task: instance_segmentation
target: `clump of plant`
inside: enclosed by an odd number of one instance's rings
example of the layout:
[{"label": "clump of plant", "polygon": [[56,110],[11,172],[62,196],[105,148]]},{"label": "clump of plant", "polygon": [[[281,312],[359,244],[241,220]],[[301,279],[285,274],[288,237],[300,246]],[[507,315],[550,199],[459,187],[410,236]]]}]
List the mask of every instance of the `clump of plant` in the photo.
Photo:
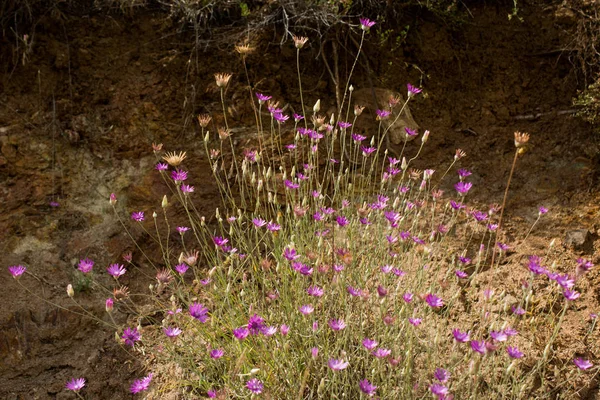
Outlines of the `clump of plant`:
[{"label": "clump of plant", "polygon": [[[134,240],[137,251],[105,269],[112,283],[98,273],[94,290],[106,290],[106,317],[98,317],[83,309],[76,310],[116,329],[121,346],[147,363],[148,375],[131,383],[130,392],[137,393],[152,389],[157,397],[174,391],[185,398],[269,398],[273,399],[360,398],[408,399],[413,398],[544,398],[548,392],[570,399],[576,394],[579,374],[598,370],[588,354],[575,354],[568,363],[554,351],[566,313],[580,296],[576,285],[593,266],[588,260],[578,259],[572,272],[553,265],[551,244],[545,254],[531,255],[526,265],[531,274],[518,293],[496,292],[489,287],[501,269],[511,244],[499,241],[500,219],[498,205],[482,211],[469,200],[471,171],[459,166],[466,153],[459,149],[431,169],[417,170],[413,164],[425,150],[430,133],[407,129],[399,157],[389,157],[384,146],[387,133],[421,89],[408,84],[406,98],[393,97],[377,110],[378,130],[364,135],[354,131],[355,122],[362,116],[363,106],[352,103],[352,66],[339,107],[333,115],[321,114],[321,100],[307,98],[298,75],[302,114],[287,114],[269,94],[248,92],[256,111],[256,134],[253,146],[240,153],[234,145],[222,94],[223,123],[215,141],[206,129],[212,117],[205,115],[198,118],[210,171],[220,191],[222,204],[215,212],[214,224],[196,211],[194,179],[186,165],[195,162],[182,150],[164,153],[161,145],[153,145],[157,171],[166,183],[163,201],[151,215],[134,209],[127,223],[114,193],[108,201],[128,234],[135,224],[160,251],[158,260]],[[151,286],[139,304],[121,282],[132,268],[149,277],[136,258],[154,268]],[[517,132],[511,175],[530,135]],[[84,398],[85,378],[73,378],[65,387]],[[298,72],[308,38],[294,36]],[[223,94],[233,75],[217,73],[214,81]],[[360,47],[375,22],[360,19]],[[22,285],[26,266],[10,266],[9,271]],[[126,327],[115,324],[114,313],[132,314]],[[81,260],[79,272],[94,275],[92,260]],[[172,209],[181,208],[187,222],[174,224]],[[440,187],[449,179],[454,190],[446,194]],[[66,292],[78,306],[72,286]],[[539,207],[538,220],[549,210]]]}]

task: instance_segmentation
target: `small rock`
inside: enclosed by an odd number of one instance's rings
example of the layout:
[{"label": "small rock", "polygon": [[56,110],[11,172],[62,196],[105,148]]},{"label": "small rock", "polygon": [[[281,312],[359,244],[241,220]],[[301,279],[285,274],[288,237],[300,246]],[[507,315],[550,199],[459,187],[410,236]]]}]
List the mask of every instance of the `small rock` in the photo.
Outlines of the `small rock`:
[{"label": "small rock", "polygon": [[590,231],[586,229],[576,229],[567,232],[565,236],[564,243],[565,247],[570,248],[577,251],[587,251],[591,250],[593,244],[593,240],[592,235]]}]

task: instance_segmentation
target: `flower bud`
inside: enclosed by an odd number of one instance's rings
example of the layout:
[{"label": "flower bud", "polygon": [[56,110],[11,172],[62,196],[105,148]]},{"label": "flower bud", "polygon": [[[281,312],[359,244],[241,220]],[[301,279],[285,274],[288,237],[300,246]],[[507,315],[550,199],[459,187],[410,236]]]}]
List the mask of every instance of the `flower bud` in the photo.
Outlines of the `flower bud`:
[{"label": "flower bud", "polygon": [[319,98],[313,107],[313,111],[314,113],[318,113],[320,110],[320,100]]},{"label": "flower bud", "polygon": [[109,203],[114,206],[116,204],[117,200],[116,195],[113,193],[110,194]]},{"label": "flower bud", "polygon": [[427,142],[428,138],[430,133],[429,130],[426,130],[423,135],[422,134],[421,140],[423,144]]},{"label": "flower bud", "polygon": [[162,201],[162,205],[161,203],[162,208],[166,208],[168,205],[168,199],[166,195],[164,195]]},{"label": "flower bud", "polygon": [[111,313],[113,310],[114,302],[112,298],[107,298],[105,304],[105,309],[107,313]]},{"label": "flower bud", "polygon": [[75,293],[74,292],[74,288],[73,290],[72,284],[68,284],[67,287],[67,293],[70,298],[73,298]]}]

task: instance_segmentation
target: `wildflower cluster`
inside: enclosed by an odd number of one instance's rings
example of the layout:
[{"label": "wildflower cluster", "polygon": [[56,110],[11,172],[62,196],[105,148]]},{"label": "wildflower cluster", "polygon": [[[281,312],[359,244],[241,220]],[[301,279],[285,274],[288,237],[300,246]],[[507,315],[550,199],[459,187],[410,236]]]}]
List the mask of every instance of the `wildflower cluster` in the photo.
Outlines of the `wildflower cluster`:
[{"label": "wildflower cluster", "polygon": [[[184,152],[162,153],[162,145],[154,145],[156,168],[168,188],[161,204],[162,221],[154,211],[150,222],[143,211],[128,212],[131,221],[121,218],[115,194],[108,199],[125,230],[157,227],[153,238],[161,250],[161,260],[145,260],[156,269],[149,290],[156,312],[150,325],[131,324],[117,329],[123,347],[153,360],[148,366],[154,372],[130,384],[133,395],[154,386],[177,387],[184,395],[230,398],[267,394],[272,398],[328,398],[343,392],[347,398],[376,397],[397,399],[433,396],[438,399],[487,398],[503,392],[510,398],[529,398],[553,353],[539,348],[540,339],[551,350],[569,306],[581,296],[576,284],[594,265],[588,260],[578,259],[573,274],[544,267],[544,256],[531,256],[527,267],[532,275],[520,294],[498,293],[486,288],[484,270],[496,249],[501,253],[486,274],[495,274],[511,245],[498,242],[498,205],[483,211],[468,203],[469,194],[478,188],[468,179],[473,173],[457,164],[467,155],[460,149],[449,156],[442,174],[434,169],[419,170],[413,167],[431,134],[426,130],[416,148],[405,144],[420,134],[407,128],[402,153],[391,155],[385,148],[385,136],[409,102],[417,99],[421,89],[408,84],[406,100],[390,99],[390,108],[375,111],[380,130],[366,135],[353,131],[363,106],[350,104],[329,118],[320,114],[321,100],[316,100],[309,116],[302,101],[303,115],[287,113],[270,95],[255,92],[251,97],[257,110],[257,136],[253,148],[235,152],[229,128],[222,128],[216,144],[206,130],[210,117],[199,117],[207,159],[223,200],[211,226],[196,210],[192,172],[184,164],[195,161]],[[104,268],[112,279],[113,291],[104,306],[114,327],[113,313],[133,309],[128,289],[120,283],[134,270],[142,270],[131,253]],[[548,312],[537,326],[526,318],[534,313],[534,287],[541,278],[555,282],[551,301],[562,306],[561,313]],[[179,203],[188,221],[171,226],[170,204]],[[588,358],[574,354],[573,365],[580,371],[596,368]],[[82,274],[94,274],[95,261],[84,257],[77,266]],[[214,75],[221,94],[232,78],[232,74]],[[309,42],[308,37],[292,37],[298,56]],[[9,266],[10,274],[21,283],[26,266]],[[84,377],[67,382],[67,390],[83,390]],[[361,18],[361,38],[376,22]],[[519,146],[529,141],[529,135],[515,135]],[[533,326],[538,330],[535,336],[521,333]],[[565,374],[574,373],[572,366],[562,367]],[[537,221],[549,210],[540,207]],[[161,236],[160,228],[176,234]],[[400,112],[391,106],[403,102]],[[148,257],[138,246],[139,257]],[[229,139],[231,150],[222,144]],[[554,327],[544,332],[542,325]]]}]

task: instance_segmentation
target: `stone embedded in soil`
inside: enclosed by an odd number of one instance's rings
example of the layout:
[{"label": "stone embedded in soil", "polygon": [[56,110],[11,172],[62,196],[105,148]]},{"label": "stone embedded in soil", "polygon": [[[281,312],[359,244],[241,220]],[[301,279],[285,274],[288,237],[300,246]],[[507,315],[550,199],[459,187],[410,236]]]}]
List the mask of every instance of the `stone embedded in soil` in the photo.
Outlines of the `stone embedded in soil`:
[{"label": "stone embedded in soil", "polygon": [[589,230],[585,229],[577,229],[569,231],[565,234],[564,246],[573,250],[588,253],[590,253],[593,248],[593,239],[592,234]]}]

